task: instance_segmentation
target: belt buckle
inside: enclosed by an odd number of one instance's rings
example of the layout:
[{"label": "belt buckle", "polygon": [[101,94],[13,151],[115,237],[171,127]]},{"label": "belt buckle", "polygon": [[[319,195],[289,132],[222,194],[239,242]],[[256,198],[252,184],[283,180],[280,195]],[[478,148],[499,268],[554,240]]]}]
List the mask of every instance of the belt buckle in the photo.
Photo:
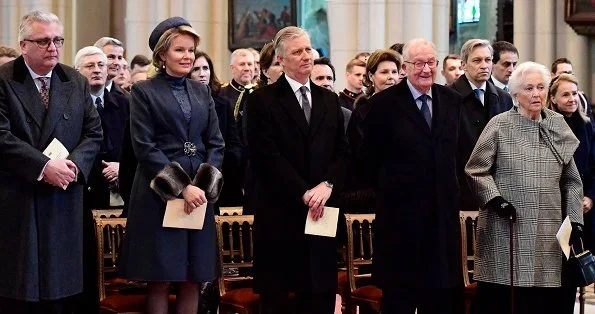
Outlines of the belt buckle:
[{"label": "belt buckle", "polygon": [[185,142],[184,145],[184,152],[188,157],[196,156],[196,149],[197,151],[196,145],[192,142]]}]

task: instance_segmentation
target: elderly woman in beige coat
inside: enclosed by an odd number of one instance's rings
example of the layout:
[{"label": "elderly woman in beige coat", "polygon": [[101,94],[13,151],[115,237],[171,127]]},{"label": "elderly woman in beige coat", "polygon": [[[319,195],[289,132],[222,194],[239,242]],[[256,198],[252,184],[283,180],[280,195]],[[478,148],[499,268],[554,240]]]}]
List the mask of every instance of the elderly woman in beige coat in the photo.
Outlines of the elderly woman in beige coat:
[{"label": "elderly woman in beige coat", "polygon": [[573,226],[571,242],[577,241],[581,236],[583,219],[582,214],[582,182],[572,156],[579,143],[561,115],[544,107],[550,78],[548,70],[542,65],[530,61],[520,65],[512,74],[509,85],[515,104],[511,110],[496,116],[488,123],[481,135],[466,166],[469,183],[481,206],[477,229],[477,246],[474,279],[478,281],[477,303],[478,313],[510,313],[509,223],[513,223],[513,253],[515,304],[515,314],[530,313],[573,313],[573,300],[576,289],[563,284],[562,268],[564,256],[556,239],[556,234],[565,216],[569,216]]}]

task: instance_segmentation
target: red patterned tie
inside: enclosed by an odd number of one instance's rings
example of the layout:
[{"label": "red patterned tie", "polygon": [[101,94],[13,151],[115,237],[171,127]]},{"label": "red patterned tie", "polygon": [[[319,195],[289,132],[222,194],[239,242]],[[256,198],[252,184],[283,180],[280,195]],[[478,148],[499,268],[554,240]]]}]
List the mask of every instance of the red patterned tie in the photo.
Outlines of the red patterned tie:
[{"label": "red patterned tie", "polygon": [[37,79],[41,82],[40,95],[45,108],[47,111],[49,104],[49,91],[48,84],[49,78],[45,77],[38,77]]}]

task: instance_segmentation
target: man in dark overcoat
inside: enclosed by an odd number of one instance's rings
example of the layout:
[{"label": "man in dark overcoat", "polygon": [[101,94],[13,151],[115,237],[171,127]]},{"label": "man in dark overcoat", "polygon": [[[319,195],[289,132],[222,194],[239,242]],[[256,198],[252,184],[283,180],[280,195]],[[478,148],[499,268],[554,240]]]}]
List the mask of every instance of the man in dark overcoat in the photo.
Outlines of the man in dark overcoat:
[{"label": "man in dark overcoat", "polygon": [[254,252],[254,267],[255,289],[260,295],[261,313],[287,313],[287,292],[296,292],[297,313],[326,314],[333,312],[337,287],[335,238],[304,235],[307,214],[316,219],[324,215],[324,206],[329,197],[338,193],[334,185],[340,185],[345,171],[345,161],[348,154],[348,147],[343,131],[343,117],[337,95],[312,83],[309,78],[312,67],[312,50],[308,34],[302,28],[288,27],[279,31],[275,40],[275,50],[286,74],[275,83],[258,89],[249,96],[247,104],[248,118],[248,139],[251,163],[254,173],[254,188],[247,191],[255,193]]},{"label": "man in dark overcoat", "polygon": [[414,39],[404,46],[404,68],[408,77],[400,83],[370,98],[370,111],[366,119],[362,151],[370,182],[376,189],[377,201],[374,243],[373,280],[383,291],[382,307],[384,313],[413,314],[417,308],[418,314],[435,313],[458,313],[462,304],[462,280],[458,199],[458,187],[456,171],[456,150],[458,123],[460,111],[460,95],[448,88],[434,83],[437,72],[438,60],[434,44],[424,39]]},{"label": "man in dark overcoat", "polygon": [[[22,56],[0,68],[0,192],[0,219],[3,223],[0,234],[0,313],[72,313],[74,303],[71,297],[81,292],[83,285],[82,238],[83,188],[102,140],[101,122],[92,102],[87,80],[73,69],[58,62],[64,41],[62,24],[54,14],[38,11],[34,11],[24,16],[20,27],[19,40]],[[50,159],[42,153],[53,139],[59,140],[70,153],[65,159]]]},{"label": "man in dark overcoat", "polygon": [[81,310],[88,314],[99,313],[99,298],[97,272],[97,243],[95,233],[95,222],[91,211],[97,209],[103,209],[121,205],[111,201],[117,199],[112,195],[119,195],[118,181],[120,150],[126,122],[129,117],[129,103],[126,97],[118,93],[110,93],[105,87],[107,75],[107,58],[105,54],[100,48],[93,46],[88,46],[79,50],[75,56],[74,66],[77,71],[87,78],[93,102],[99,114],[104,135],[98,156],[96,158],[83,191],[83,226],[84,238],[83,242],[84,268],[84,291],[81,297]]},{"label": "man in dark overcoat", "polygon": [[488,40],[480,39],[470,39],[462,46],[461,57],[464,73],[450,87],[460,94],[462,101],[460,121],[457,163],[457,171],[460,187],[461,197],[460,210],[479,210],[479,206],[468,185],[464,171],[465,166],[472,152],[479,137],[489,120],[496,115],[511,109],[513,105],[511,96],[503,90],[497,87],[489,80],[492,70],[493,50]]}]

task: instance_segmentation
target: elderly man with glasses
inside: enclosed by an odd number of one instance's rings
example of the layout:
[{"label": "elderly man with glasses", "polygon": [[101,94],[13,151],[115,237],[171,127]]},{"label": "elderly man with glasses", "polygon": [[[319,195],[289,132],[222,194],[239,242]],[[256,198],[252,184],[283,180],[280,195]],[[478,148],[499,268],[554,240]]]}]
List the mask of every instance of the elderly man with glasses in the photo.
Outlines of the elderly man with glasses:
[{"label": "elderly man with glasses", "polygon": [[407,78],[370,98],[370,110],[366,119],[366,128],[361,149],[368,176],[364,178],[370,186],[376,187],[376,230],[374,247],[373,278],[376,285],[383,289],[382,310],[384,314],[414,314],[441,313],[462,313],[462,288],[461,257],[459,241],[458,186],[456,171],[456,147],[461,98],[457,93],[446,87],[435,84],[438,62],[434,44],[424,39],[414,39],[406,44],[403,50],[404,63],[403,67],[407,74]]},{"label": "elderly man with glasses", "polygon": [[[0,235],[0,313],[40,313],[62,314],[75,312],[73,297],[82,292],[83,282],[82,241],[83,189],[102,140],[101,122],[92,101],[87,80],[73,69],[58,62],[64,41],[62,24],[55,14],[34,10],[23,17],[19,30],[19,42],[22,56],[4,65],[0,70],[0,172],[0,219],[3,223]],[[50,143],[62,143],[67,152],[59,155],[60,150],[47,148]]]}]

